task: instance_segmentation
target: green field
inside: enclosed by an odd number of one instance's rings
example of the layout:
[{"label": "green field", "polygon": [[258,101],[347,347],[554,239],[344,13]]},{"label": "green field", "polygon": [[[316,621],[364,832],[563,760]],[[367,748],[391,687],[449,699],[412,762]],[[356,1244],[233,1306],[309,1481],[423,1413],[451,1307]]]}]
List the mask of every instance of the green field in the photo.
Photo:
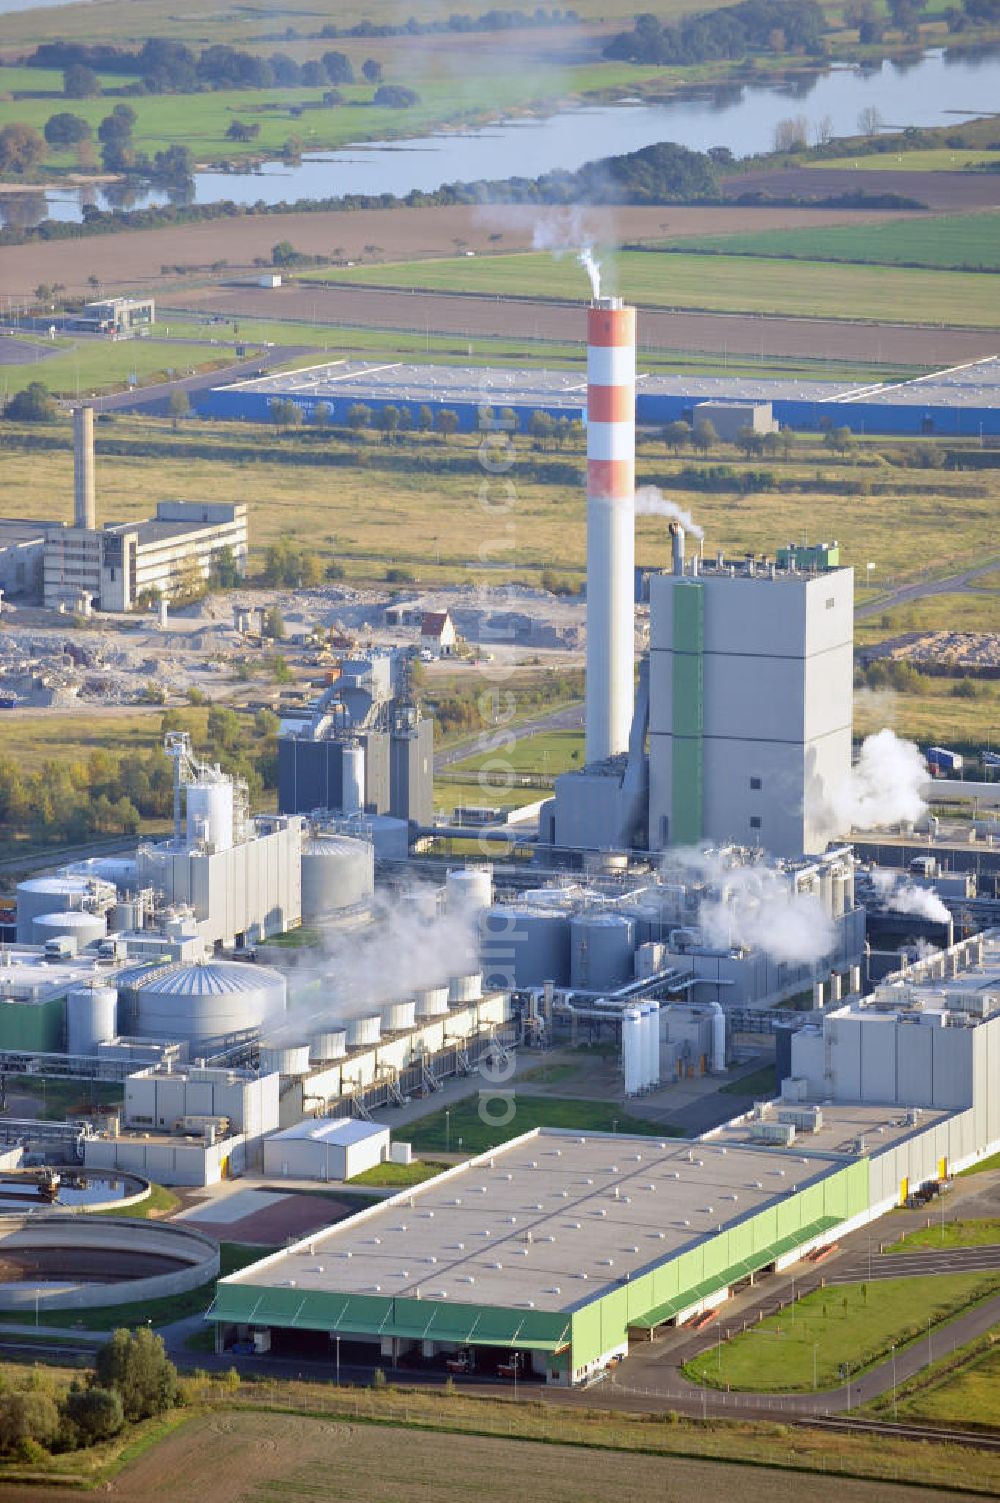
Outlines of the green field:
[{"label": "green field", "polygon": [[483,774],[484,798],[488,803],[492,777],[499,779],[498,790],[504,786],[505,773],[530,773],[552,777],[582,764],[584,736],[582,731],[566,730],[548,732],[530,736],[519,740],[513,748],[479,754],[452,764],[448,770],[456,774]]},{"label": "green field", "polygon": [[389,1162],[382,1163],[354,1176],[348,1183],[352,1185],[365,1185],[374,1187],[400,1189],[421,1184],[447,1169],[449,1165],[441,1161],[415,1159],[409,1164],[400,1164]]},{"label": "green field", "polygon": [[932,148],[898,153],[882,152],[827,159],[811,158],[807,166],[819,169],[858,169],[866,171],[890,170],[915,172],[938,171],[961,171],[970,170],[984,164],[994,165],[1000,162],[1000,150],[951,148]]},{"label": "green field", "polygon": [[903,1253],[921,1249],[932,1249],[1000,1245],[1000,1220],[990,1218],[970,1219],[972,1220],[944,1221],[910,1233],[886,1249],[887,1253]]},{"label": "green field", "polygon": [[[1000,299],[990,296],[990,286],[974,273],[794,261],[777,266],[771,259],[721,255],[710,258],[671,252],[625,252],[607,260],[606,282],[635,303],[651,306],[833,318],[869,319],[884,322],[938,322],[950,326],[1000,326]],[[583,271],[571,260],[558,261],[547,255],[525,253],[470,259],[465,257],[318,271],[306,278],[349,284],[485,294],[585,299],[586,281]]]},{"label": "green field", "polygon": [[932,1365],[899,1389],[894,1400],[888,1394],[868,1406],[873,1413],[906,1421],[967,1430],[982,1428],[996,1430],[1000,1425],[1000,1327]]},{"label": "green field", "polygon": [[867,225],[828,225],[823,227],[690,238],[675,243],[685,249],[801,260],[861,262],[931,268],[1000,271],[1000,213],[982,213],[886,221]]},{"label": "green field", "polygon": [[1000,1288],[1000,1276],[971,1273],[831,1286],[814,1292],[734,1338],[712,1347],[684,1367],[686,1377],[711,1386],[759,1392],[789,1392],[833,1389],[854,1373],[886,1357],[893,1346],[900,1346],[926,1335],[929,1323],[933,1327]]},{"label": "green field", "polygon": [[982,632],[1000,632],[1000,595],[983,585],[988,576],[979,576],[970,582],[971,589],[963,593],[944,593],[925,597],[909,603],[891,608],[880,614],[867,616],[857,623],[855,638],[857,645],[863,645],[883,640],[888,637],[915,631],[925,632],[942,630]]},{"label": "green field", "polygon": [[213,348],[210,344],[172,343],[144,339],[123,341],[84,340],[75,342],[58,342],[54,346],[36,345],[37,358],[31,365],[0,366],[0,399],[4,400],[34,380],[41,381],[53,393],[70,396],[95,395],[123,389],[129,384],[148,385],[171,377],[224,368],[237,359],[232,349]]},{"label": "green field", "polygon": [[997,1153],[964,1170],[960,1171],[960,1177],[986,1172],[990,1172],[995,1170],[1000,1169],[1000,1153]]},{"label": "green field", "polygon": [[[630,1116],[624,1108],[609,1103],[520,1094],[500,1087],[496,1091],[484,1090],[476,1097],[459,1102],[447,1111],[440,1109],[412,1124],[405,1133],[416,1152],[447,1151],[475,1154],[496,1146],[519,1134],[541,1127],[553,1127],[596,1132],[616,1132],[657,1137],[677,1135],[672,1129]],[[514,1110],[505,1122],[510,1106]]]}]

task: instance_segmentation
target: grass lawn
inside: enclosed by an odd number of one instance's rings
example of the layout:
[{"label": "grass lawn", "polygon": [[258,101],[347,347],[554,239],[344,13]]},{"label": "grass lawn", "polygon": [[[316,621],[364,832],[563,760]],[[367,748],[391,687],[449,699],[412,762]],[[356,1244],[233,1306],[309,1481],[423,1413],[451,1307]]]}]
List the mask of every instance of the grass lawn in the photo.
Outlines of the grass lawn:
[{"label": "grass lawn", "polygon": [[845,1363],[852,1374],[884,1357],[894,1343],[897,1347],[926,1334],[929,1320],[935,1326],[1000,1288],[1000,1276],[970,1273],[831,1286],[811,1293],[787,1309],[694,1359],[684,1367],[686,1377],[711,1386],[763,1392],[807,1391],[812,1389],[815,1359],[816,1386],[822,1391],[839,1385],[846,1377]]},{"label": "grass lawn", "polygon": [[[661,1138],[679,1135],[668,1129],[631,1116],[622,1106],[601,1102],[520,1095],[513,1091],[496,1093],[485,1091],[446,1110],[440,1109],[413,1124],[406,1132],[416,1152],[446,1151],[479,1153],[537,1127],[553,1127],[584,1131],[632,1133]],[[492,1126],[480,1116],[480,1103],[487,1117],[502,1119],[507,1115],[508,1102],[514,1109],[509,1121]]]},{"label": "grass lawn", "polygon": [[967,1168],[960,1172],[959,1177],[963,1177],[989,1171],[1000,1169],[1000,1153],[997,1153]]},{"label": "grass lawn", "polygon": [[984,680],[974,699],[957,698],[953,692],[953,683],[947,679],[930,679],[928,690],[915,693],[899,693],[889,690],[855,690],[854,735],[864,736],[890,723],[900,736],[922,743],[949,745],[958,743],[972,747],[985,746],[987,737],[995,738],[1000,708],[1000,682]]},{"label": "grass lawn", "polygon": [[891,1396],[883,1396],[866,1407],[872,1413],[888,1418],[897,1415],[900,1420],[942,1426],[954,1426],[963,1430],[982,1428],[996,1430],[1000,1425],[1000,1328],[995,1328],[987,1336],[968,1344],[923,1371],[898,1390],[894,1407]]},{"label": "grass lawn", "polygon": [[[805,317],[850,318],[902,323],[931,321],[949,325],[996,326],[1000,321],[1000,302],[991,298],[979,275],[960,272],[806,262],[790,262],[777,269],[772,259],[719,255],[707,262],[704,256],[639,251],[606,258],[608,284],[636,303],[663,307],[786,314]],[[586,279],[577,263],[531,252],[478,258],[453,258],[320,271],[306,274],[308,278],[354,284],[507,295],[585,299]]]},{"label": "grass lawn", "polygon": [[93,395],[123,389],[130,384],[144,386],[167,380],[173,375],[185,375],[216,369],[222,370],[236,360],[235,350],[213,347],[209,344],[173,343],[159,340],[135,339],[123,341],[90,340],[75,342],[61,341],[54,346],[56,353],[44,354],[45,346],[37,345],[38,357],[34,364],[0,368],[0,389],[5,395],[23,389],[31,381],[39,380],[53,393],[65,395]]},{"label": "grass lawn", "polygon": [[899,153],[887,152],[822,160],[812,158],[807,165],[819,169],[858,169],[868,171],[886,170],[920,172],[933,171],[965,171],[983,164],[1000,163],[1000,150],[969,148],[930,148]]},{"label": "grass lawn", "polygon": [[909,1233],[900,1241],[886,1248],[888,1253],[908,1252],[920,1249],[931,1249],[984,1246],[1000,1244],[1000,1219],[984,1218],[970,1220],[946,1221]]},{"label": "grass lawn", "polygon": [[169,1189],[156,1183],[151,1183],[149,1196],[139,1204],[121,1209],[108,1210],[98,1213],[103,1216],[148,1219],[161,1219],[170,1215],[180,1206],[180,1198]]},{"label": "grass lawn", "polygon": [[348,1183],[355,1185],[363,1185],[388,1188],[403,1188],[418,1185],[435,1176],[451,1166],[442,1162],[430,1160],[414,1160],[407,1165],[388,1162],[377,1165],[353,1177]]},{"label": "grass lawn", "polygon": [[866,616],[856,624],[855,645],[864,645],[881,641],[889,637],[915,631],[943,631],[1000,632],[1000,593],[991,593],[988,576],[981,576],[972,581],[972,592],[932,595],[890,609],[879,615]]},{"label": "grass lawn", "polygon": [[858,225],[827,225],[822,227],[704,237],[675,242],[685,248],[737,254],[824,261],[854,261],[940,268],[1000,270],[1000,213],[978,213]]},{"label": "grass lawn", "polygon": [[776,1093],[778,1088],[776,1074],[776,1066],[766,1065],[750,1074],[728,1082],[720,1088],[722,1093],[741,1096],[751,1096],[755,1099],[771,1099]]},{"label": "grass lawn", "polygon": [[[482,774],[481,790],[484,802],[490,802],[493,792],[506,787],[506,773],[528,773],[551,777],[583,764],[584,732],[573,730],[556,730],[519,739],[513,748],[479,754],[451,764],[448,770],[456,774]],[[499,779],[495,790],[492,780]]]}]

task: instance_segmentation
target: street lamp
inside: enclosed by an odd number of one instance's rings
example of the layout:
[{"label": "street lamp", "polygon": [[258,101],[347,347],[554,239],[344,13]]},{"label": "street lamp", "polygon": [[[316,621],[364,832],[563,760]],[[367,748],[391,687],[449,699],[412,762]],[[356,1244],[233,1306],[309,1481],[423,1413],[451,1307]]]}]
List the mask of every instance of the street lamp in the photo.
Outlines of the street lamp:
[{"label": "street lamp", "polygon": [[339,1390],[340,1385],[340,1344],[341,1338],[339,1333],[335,1336],[336,1356],[336,1382]]},{"label": "street lamp", "polygon": [[818,1371],[817,1367],[818,1343],[813,1343],[813,1387],[815,1392],[818,1387]]},{"label": "street lamp", "polygon": [[896,1366],[896,1347],[894,1342],[891,1347],[892,1357],[892,1373],[893,1395],[893,1409],[894,1421],[898,1420],[897,1399]]},{"label": "street lamp", "polygon": [[450,1153],[450,1109],[445,1109],[446,1129],[446,1151]]}]

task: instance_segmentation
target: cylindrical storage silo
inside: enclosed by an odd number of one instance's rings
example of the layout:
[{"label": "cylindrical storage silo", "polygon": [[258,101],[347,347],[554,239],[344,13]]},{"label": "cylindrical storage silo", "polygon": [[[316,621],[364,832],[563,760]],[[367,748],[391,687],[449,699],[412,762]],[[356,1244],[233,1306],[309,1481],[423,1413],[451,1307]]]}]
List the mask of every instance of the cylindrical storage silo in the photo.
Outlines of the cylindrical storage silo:
[{"label": "cylindrical storage silo", "polygon": [[29,879],[17,885],[17,944],[38,943],[33,938],[33,923],[35,918],[56,913],[81,910],[85,907],[94,910],[112,906],[116,896],[115,887],[105,880],[70,874]]},{"label": "cylindrical storage silo", "polygon": [[474,914],[490,907],[493,901],[493,867],[489,864],[469,866],[449,870],[446,877],[446,899],[449,912]]},{"label": "cylindrical storage silo", "polygon": [[109,914],[108,927],[110,933],[124,933],[142,930],[144,922],[144,912],[142,900],[138,897],[122,897]]},{"label": "cylindrical storage silo", "polygon": [[449,989],[447,985],[417,989],[414,993],[415,1011],[417,1019],[421,1020],[438,1016],[447,1013],[449,1004]]},{"label": "cylindrical storage silo", "polygon": [[659,1085],[661,1072],[660,1063],[660,1005],[654,1001],[647,1004],[646,1034],[647,1050],[647,1075],[650,1088],[655,1088]]},{"label": "cylindrical storage silo", "polygon": [[322,1030],[313,1036],[310,1047],[311,1058],[317,1061],[332,1061],[343,1057],[346,1053],[347,1041],[346,1030],[342,1029]]},{"label": "cylindrical storage silo", "polygon": [[449,982],[449,1004],[453,1006],[466,1004],[480,1000],[483,994],[483,978],[480,972],[452,976]]},{"label": "cylindrical storage silo", "polygon": [[622,1049],[625,1092],[626,1096],[638,1096],[644,1087],[644,1063],[641,1039],[642,1021],[640,1010],[636,1007],[627,1007],[622,1013]]},{"label": "cylindrical storage silo", "polygon": [[43,947],[47,941],[57,938],[69,938],[75,941],[77,953],[81,952],[87,945],[105,937],[107,931],[105,915],[73,910],[40,915],[32,920],[32,944]]},{"label": "cylindrical storage silo", "polygon": [[286,980],[278,971],[261,965],[213,960],[205,963],[180,964],[134,987],[134,1033],[140,1037],[186,1041],[208,1051],[230,1036],[261,1027],[266,1021],[274,1023],[283,1015],[286,1005]]},{"label": "cylindrical storage silo", "polygon": [[67,1054],[79,1056],[91,1056],[97,1053],[98,1045],[114,1039],[117,1033],[117,992],[114,988],[97,983],[73,988],[68,992],[66,1002]]},{"label": "cylindrical storage silo", "polygon": [[712,1048],[711,1069],[713,1073],[724,1073],[726,1068],[726,1024],[725,1015],[719,1003],[711,1003],[712,1019]]},{"label": "cylindrical storage silo", "polygon": [[372,1016],[363,1016],[349,1020],[346,1025],[346,1041],[349,1048],[367,1047],[378,1043],[381,1035],[381,1016],[376,1014]]},{"label": "cylindrical storage silo", "polygon": [[594,992],[615,990],[632,979],[635,944],[635,929],[631,919],[618,914],[585,912],[572,917],[570,926],[571,940],[570,982],[572,987]]},{"label": "cylindrical storage silo", "polygon": [[300,1076],[310,1072],[310,1049],[308,1044],[295,1042],[287,1043],[269,1041],[260,1043],[260,1073],[263,1075],[275,1073],[288,1076]]},{"label": "cylindrical storage silo", "polygon": [[415,1025],[415,1001],[409,999],[388,1004],[381,1009],[381,1029],[383,1033],[393,1033],[411,1030]]},{"label": "cylindrical storage silo", "polygon": [[324,834],[310,837],[303,842],[301,860],[301,902],[303,923],[308,923],[370,902],[374,892],[374,848],[369,842],[343,835]]},{"label": "cylindrical storage silo", "polygon": [[233,783],[229,780],[221,777],[219,781],[195,782],[186,786],[186,819],[187,841],[189,846],[204,845],[219,851],[230,849],[233,845],[234,819]]},{"label": "cylindrical storage silo", "polygon": [[359,814],[363,811],[365,800],[365,753],[361,744],[349,743],[342,747],[342,791],[341,812],[345,815]]},{"label": "cylindrical storage silo", "polygon": [[486,986],[491,989],[508,990],[538,987],[549,979],[558,987],[566,987],[570,978],[570,914],[563,908],[529,905],[497,906],[484,911],[480,916],[480,958]]}]

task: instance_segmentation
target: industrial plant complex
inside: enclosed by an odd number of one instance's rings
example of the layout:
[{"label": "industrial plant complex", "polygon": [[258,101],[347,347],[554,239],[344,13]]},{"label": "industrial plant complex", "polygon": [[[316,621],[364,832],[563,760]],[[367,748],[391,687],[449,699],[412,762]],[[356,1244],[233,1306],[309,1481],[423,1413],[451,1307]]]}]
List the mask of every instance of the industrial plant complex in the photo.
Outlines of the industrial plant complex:
[{"label": "industrial plant complex", "polygon": [[[445,1110],[445,1161],[427,1178],[387,1180],[376,1202],[305,1234],[277,1231],[274,1251],[219,1279],[207,1317],[218,1352],[315,1360],[406,1366],[565,1386],[593,1383],[663,1333],[697,1322],[760,1279],[791,1269],[1000,1150],[1000,930],[993,784],[947,784],[942,799],[975,799],[977,874],[950,863],[923,757],[887,732],[854,747],[854,574],[836,541],[775,539],[768,553],[718,551],[673,501],[635,490],[635,426],[679,416],[747,426],[842,424],[859,432],[978,433],[998,378],[996,359],[889,388],[787,390],[789,383],[649,378],[636,371],[636,311],[618,298],[596,298],[586,313],[586,378],[346,363],[243,381],[201,398],[213,417],[260,418],[274,399],[303,405],[402,402],[452,407],[468,427],[482,410],[582,416],[586,430],[587,623],[584,757],[514,816],[464,807],[450,820],[434,810],[434,717],[414,689],[414,657],[447,658],[461,646],[451,615],[396,600],[386,629],[420,628],[418,643],[355,642],[308,699],[283,706],[276,724],[276,808],[253,812],[247,781],[204,759],[188,731],[165,732],[174,793],[170,832],[62,863],[18,883],[0,954],[0,1074],[120,1086],[120,1108],[54,1122],[0,1113],[4,1171],[24,1175],[43,1164],[177,1187],[208,1220],[233,1179],[270,1205],[286,1192],[414,1166],[408,1133],[421,1114]],[[75,523],[9,541],[0,571],[33,571],[43,604],[66,612],[124,612],[227,560],[246,573],[248,507],[160,501],[154,520],[97,527],[91,408],[76,409]],[[649,1131],[517,1126],[471,1155],[451,1132],[451,1106],[553,1050],[576,1052],[593,1076],[592,1092]],[[648,573],[646,633],[636,631],[635,516],[660,518],[662,565]],[[774,1081],[749,1103],[730,1105],[717,1089],[755,1053],[765,1041]],[[80,1307],[96,1296],[84,1284],[36,1288],[46,1311]],[[703,1118],[666,1125],[672,1102],[694,1081]],[[198,1238],[176,1252],[182,1281],[206,1256]]]}]

